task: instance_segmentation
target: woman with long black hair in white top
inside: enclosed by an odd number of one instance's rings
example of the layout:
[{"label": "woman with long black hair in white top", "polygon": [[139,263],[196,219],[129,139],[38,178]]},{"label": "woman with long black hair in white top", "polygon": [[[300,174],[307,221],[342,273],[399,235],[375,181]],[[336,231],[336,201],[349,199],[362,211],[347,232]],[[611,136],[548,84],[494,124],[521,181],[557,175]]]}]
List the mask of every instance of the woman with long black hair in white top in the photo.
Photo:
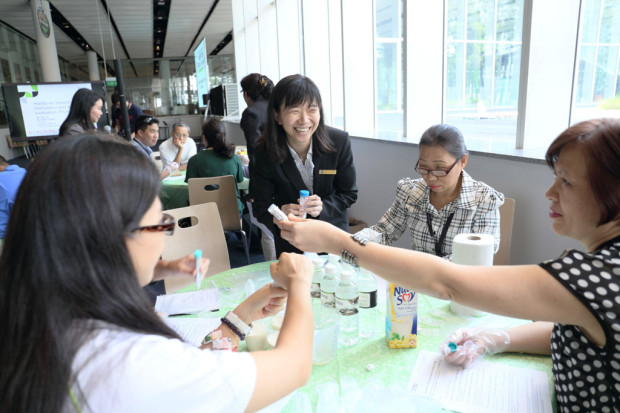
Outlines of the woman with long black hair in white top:
[{"label": "woman with long black hair in white top", "polygon": [[251,353],[203,350],[187,344],[155,314],[141,286],[149,283],[165,243],[165,233],[174,230],[174,220],[162,212],[158,194],[160,178],[153,164],[137,149],[119,138],[80,136],[61,140],[39,155],[31,166],[18,194],[10,221],[0,266],[0,411],[23,412],[156,412],[253,411],[274,402],[304,384],[311,372],[312,315],[309,297],[312,265],[306,257],[286,254],[270,268],[278,287],[267,284],[243,302],[229,315],[234,327],[222,324],[218,330],[237,344],[243,325],[280,311],[287,296],[288,305],[275,350]]}]

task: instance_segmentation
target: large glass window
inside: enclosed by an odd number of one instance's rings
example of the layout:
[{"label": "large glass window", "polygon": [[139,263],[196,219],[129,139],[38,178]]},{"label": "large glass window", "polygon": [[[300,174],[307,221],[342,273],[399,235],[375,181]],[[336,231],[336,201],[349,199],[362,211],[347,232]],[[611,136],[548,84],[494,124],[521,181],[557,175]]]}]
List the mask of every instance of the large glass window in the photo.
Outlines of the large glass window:
[{"label": "large glass window", "polygon": [[376,23],[375,34],[376,89],[375,93],[376,115],[376,127],[379,131],[393,132],[395,136],[401,137],[403,132],[403,81],[402,77],[403,39],[402,35],[403,25],[402,0],[375,0],[375,19]]},{"label": "large glass window", "polygon": [[573,101],[574,105],[571,115],[571,124],[584,120],[599,117],[620,117],[620,2],[613,0],[583,0],[580,27],[577,71],[576,75]]},{"label": "large glass window", "polygon": [[523,0],[448,0],[446,14],[445,69],[444,75],[445,101],[444,121],[457,127],[465,134],[468,142],[479,140],[478,144],[514,145],[516,133],[521,55],[521,45],[523,14]]}]

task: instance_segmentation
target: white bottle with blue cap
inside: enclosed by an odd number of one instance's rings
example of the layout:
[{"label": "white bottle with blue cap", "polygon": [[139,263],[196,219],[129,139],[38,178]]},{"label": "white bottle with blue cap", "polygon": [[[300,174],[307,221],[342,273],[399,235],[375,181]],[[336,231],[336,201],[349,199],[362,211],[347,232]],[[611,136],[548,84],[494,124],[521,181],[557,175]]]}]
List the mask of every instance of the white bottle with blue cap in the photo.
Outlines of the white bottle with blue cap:
[{"label": "white bottle with blue cap", "polygon": [[[299,195],[299,205],[303,208],[307,198],[310,195],[308,190],[300,190]],[[301,217],[304,218],[307,216],[305,211],[304,211]]]}]

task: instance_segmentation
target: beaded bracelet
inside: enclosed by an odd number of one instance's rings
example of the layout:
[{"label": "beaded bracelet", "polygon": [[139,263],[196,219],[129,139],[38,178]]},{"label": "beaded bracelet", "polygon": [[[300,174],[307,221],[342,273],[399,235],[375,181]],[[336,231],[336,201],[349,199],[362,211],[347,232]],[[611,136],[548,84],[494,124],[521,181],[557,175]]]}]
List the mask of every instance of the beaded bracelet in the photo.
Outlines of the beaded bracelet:
[{"label": "beaded bracelet", "polygon": [[[342,249],[341,252],[341,258],[343,262],[354,267],[360,267],[357,263],[357,257],[349,251]],[[360,233],[355,233],[357,234],[351,235],[351,238],[362,246],[365,246],[369,240],[368,237]]]}]

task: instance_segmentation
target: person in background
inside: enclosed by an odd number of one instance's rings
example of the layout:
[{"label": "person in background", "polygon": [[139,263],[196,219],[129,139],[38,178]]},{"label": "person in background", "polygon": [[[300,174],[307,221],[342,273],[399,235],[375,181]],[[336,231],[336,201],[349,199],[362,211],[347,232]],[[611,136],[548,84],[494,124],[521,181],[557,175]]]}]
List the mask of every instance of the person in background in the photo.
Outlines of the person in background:
[{"label": "person in background", "polygon": [[242,129],[246,140],[248,156],[250,160],[250,170],[254,161],[256,146],[256,140],[262,135],[267,119],[268,103],[274,84],[268,77],[257,73],[251,73],[243,78],[240,82],[244,99],[248,107],[243,111],[240,123]]},{"label": "person in background", "polygon": [[190,136],[190,127],[186,124],[181,122],[179,123],[175,123],[172,128],[172,136],[168,139],[160,144],[159,150],[164,170],[171,163],[176,162],[179,166],[178,170],[186,170],[189,159],[197,153],[197,149],[195,141]]},{"label": "person in background", "polygon": [[235,181],[235,185],[237,198],[237,202],[240,214],[243,214],[243,204],[237,184],[243,182],[244,178],[242,166],[239,156],[235,154],[235,146],[227,141],[225,126],[218,118],[212,118],[204,123],[202,129],[202,138],[206,149],[198,153],[191,158],[188,163],[185,182],[192,178],[213,177],[232,175]]},{"label": "person in background", "polygon": [[4,157],[0,156],[0,239],[4,239],[9,217],[14,204],[17,192],[26,173],[26,170],[16,165],[11,165]]},{"label": "person in background", "polygon": [[[122,127],[123,113],[122,115],[121,104],[120,99],[118,93],[114,93],[111,97],[113,107],[112,118],[112,127],[115,131],[121,135],[123,135]],[[126,104],[132,139],[135,135],[136,127],[136,121],[139,116],[144,114],[142,109],[128,99],[126,99]]]},{"label": "person in background", "polygon": [[[267,119],[268,104],[274,85],[272,81],[266,76],[256,73],[251,73],[243,78],[240,82],[244,99],[248,107],[243,111],[240,124],[245,136],[249,161],[248,173],[251,177],[251,169],[254,162],[256,149],[256,140],[262,135]],[[276,259],[274,239],[273,233],[253,216],[253,196],[249,194],[247,203],[250,216],[253,224],[261,230],[261,246],[265,260],[270,261]]]},{"label": "person in background", "polygon": [[458,233],[473,233],[494,235],[494,252],[498,251],[500,239],[500,220],[499,207],[504,203],[504,195],[482,182],[474,180],[464,169],[468,161],[468,154],[462,133],[455,127],[445,124],[431,126],[423,133],[419,143],[419,158],[414,169],[423,177],[418,179],[404,178],[397,183],[396,198],[392,206],[371,229],[382,234],[382,244],[389,245],[398,240],[407,229],[411,230],[413,250],[430,253],[442,257],[450,257],[452,252],[452,241]]},{"label": "person in background", "polygon": [[304,251],[324,251],[342,255],[346,262],[359,265],[398,285],[442,299],[452,300],[485,311],[511,317],[537,321],[506,330],[456,330],[448,340],[459,346],[453,353],[444,346],[441,350],[447,361],[465,366],[483,355],[506,351],[552,355],[558,411],[617,411],[620,399],[620,119],[595,119],[573,125],[559,135],[548,148],[545,158],[556,177],[545,195],[550,202],[549,215],[554,233],[579,241],[584,250],[571,249],[563,252],[560,257],[535,265],[503,266],[478,266],[458,265],[428,254],[371,243],[362,246],[348,234],[325,223],[288,216],[294,222],[278,222],[283,237]]},{"label": "person in background", "polygon": [[103,99],[90,89],[80,88],[74,95],[71,102],[69,114],[62,124],[59,130],[59,136],[65,136],[80,135],[88,132],[92,132],[96,130],[96,124],[102,115]]},{"label": "person in background", "polygon": [[[274,219],[267,210],[272,203],[281,208],[284,213],[300,216],[306,213],[312,218],[329,222],[344,230],[348,230],[348,209],[357,199],[356,175],[348,133],[325,125],[319,89],[311,79],[301,75],[291,75],[280,80],[273,90],[267,113],[267,123],[263,136],[258,140],[255,162],[251,173],[250,192],[254,199],[253,211],[256,218],[273,232],[277,257],[282,252],[298,252],[298,250],[280,237],[278,228],[274,226]],[[310,194],[303,209],[299,204],[299,190],[308,190]]]},{"label": "person in background", "polygon": [[37,156],[25,178],[9,223],[4,253],[0,259],[0,404],[3,411],[30,412],[100,411],[104,412],[147,411],[254,411],[272,403],[304,385],[311,373],[313,319],[309,295],[313,268],[308,258],[292,254],[282,256],[280,262],[271,264],[271,273],[278,286],[266,284],[224,317],[235,329],[223,323],[217,329],[234,344],[242,338],[233,331],[242,330],[252,322],[277,313],[286,305],[283,325],[275,348],[270,351],[247,352],[213,351],[206,346],[201,349],[184,342],[154,311],[141,287],[149,282],[163,249],[167,232],[174,230],[174,220],[162,213],[158,197],[159,177],[154,165],[135,149],[113,137],[81,136],[56,142]]},{"label": "person in background", "polygon": [[[156,145],[159,138],[159,122],[157,118],[149,115],[140,115],[136,120],[136,132],[135,137],[131,140],[131,144],[137,148],[146,156],[150,159],[153,152],[152,147]],[[173,163],[166,166],[160,173],[160,178],[163,179],[173,174],[179,167]]]}]

